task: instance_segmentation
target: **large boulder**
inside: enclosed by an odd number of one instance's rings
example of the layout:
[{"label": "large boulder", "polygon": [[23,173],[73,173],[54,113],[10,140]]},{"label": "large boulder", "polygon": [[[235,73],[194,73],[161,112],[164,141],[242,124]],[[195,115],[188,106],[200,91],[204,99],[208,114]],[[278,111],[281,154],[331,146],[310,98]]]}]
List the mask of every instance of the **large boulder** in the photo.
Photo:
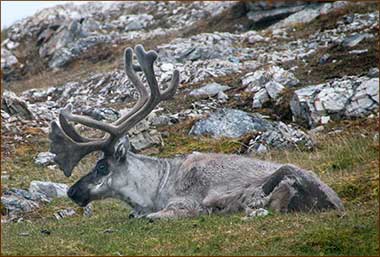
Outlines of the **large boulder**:
[{"label": "large boulder", "polygon": [[313,141],[305,132],[290,125],[286,125],[285,123],[268,121],[258,114],[250,114],[240,110],[230,109],[218,109],[216,112],[212,113],[205,119],[196,122],[189,132],[190,135],[209,135],[215,138],[220,138],[224,137],[231,138],[238,138],[248,133],[253,133],[254,135],[250,143],[250,151],[261,152],[268,150],[270,148],[277,148],[281,149],[296,146],[303,146],[309,149],[313,148]]},{"label": "large boulder", "polygon": [[294,121],[308,127],[314,127],[326,123],[330,120],[338,120],[344,118],[351,118],[364,117],[377,110],[379,105],[379,78],[374,78],[350,76],[335,80],[322,84],[309,86],[295,91],[294,95],[290,103],[291,110],[293,115]]},{"label": "large boulder", "polygon": [[192,135],[210,135],[215,138],[227,137],[230,138],[237,138],[242,136],[250,132],[257,132],[261,131],[263,132],[267,130],[272,129],[272,125],[268,120],[262,119],[259,115],[255,114],[249,114],[243,111],[232,109],[219,109],[213,113],[206,119],[196,122],[189,132]]}]

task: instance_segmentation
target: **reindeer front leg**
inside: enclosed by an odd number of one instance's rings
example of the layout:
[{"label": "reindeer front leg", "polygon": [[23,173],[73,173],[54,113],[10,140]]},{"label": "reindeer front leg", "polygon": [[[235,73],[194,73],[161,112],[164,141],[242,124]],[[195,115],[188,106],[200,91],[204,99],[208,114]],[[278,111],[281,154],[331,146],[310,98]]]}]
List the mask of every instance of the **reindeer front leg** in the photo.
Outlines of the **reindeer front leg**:
[{"label": "reindeer front leg", "polygon": [[198,202],[194,200],[186,198],[176,198],[171,200],[170,200],[167,206],[163,209],[157,212],[156,212],[146,215],[146,218],[151,219],[171,219],[189,217],[195,217],[199,215],[201,211],[201,210],[200,206]]}]

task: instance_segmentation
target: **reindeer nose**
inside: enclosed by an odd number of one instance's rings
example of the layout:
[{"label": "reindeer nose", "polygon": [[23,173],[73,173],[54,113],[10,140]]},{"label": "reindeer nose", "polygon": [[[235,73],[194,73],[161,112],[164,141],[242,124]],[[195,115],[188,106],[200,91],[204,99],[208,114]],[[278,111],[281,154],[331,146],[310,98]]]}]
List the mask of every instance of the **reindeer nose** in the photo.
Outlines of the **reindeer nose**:
[{"label": "reindeer nose", "polygon": [[68,196],[68,197],[72,198],[75,194],[76,193],[76,189],[72,187],[68,190],[67,194]]}]

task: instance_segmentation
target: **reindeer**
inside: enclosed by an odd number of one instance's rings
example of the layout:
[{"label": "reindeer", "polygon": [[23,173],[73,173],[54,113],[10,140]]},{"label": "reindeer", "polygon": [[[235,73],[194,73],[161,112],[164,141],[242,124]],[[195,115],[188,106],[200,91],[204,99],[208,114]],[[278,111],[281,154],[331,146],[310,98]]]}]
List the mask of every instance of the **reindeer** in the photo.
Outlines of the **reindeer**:
[{"label": "reindeer", "polygon": [[[129,112],[112,123],[101,122],[86,116],[72,114],[72,106],[68,105],[59,112],[58,122],[52,121],[49,136],[51,143],[50,151],[56,155],[55,160],[66,176],[70,176],[73,169],[84,156],[95,151],[103,151],[103,156],[91,171],[70,187],[67,194],[74,202],[83,207],[92,201],[107,198],[116,198],[126,202],[134,209],[129,217],[153,219],[191,217],[206,213],[228,213],[251,210],[262,207],[281,212],[304,211],[318,211],[328,209],[344,210],[341,200],[331,188],[318,179],[314,173],[289,164],[281,164],[235,155],[208,153],[195,153],[170,159],[155,158],[132,153],[126,133],[153,110],[161,102],[173,97],[179,83],[179,73],[176,69],[166,90],[160,91],[154,72],[153,65],[158,56],[154,51],[146,51],[139,45],[134,48],[139,66],[132,63],[132,48],[127,48],[124,53],[125,72],[138,91],[140,96],[135,105]],[[107,133],[103,138],[88,138],[79,134],[70,122],[78,123]],[[144,86],[136,73],[141,71],[145,74],[150,91]]]}]

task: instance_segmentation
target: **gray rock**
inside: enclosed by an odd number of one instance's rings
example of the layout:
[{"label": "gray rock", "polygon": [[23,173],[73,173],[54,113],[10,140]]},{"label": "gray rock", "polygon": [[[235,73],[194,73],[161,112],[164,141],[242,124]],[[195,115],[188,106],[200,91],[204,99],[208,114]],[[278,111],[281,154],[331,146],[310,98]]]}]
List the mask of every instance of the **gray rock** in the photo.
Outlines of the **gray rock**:
[{"label": "gray rock", "polygon": [[362,33],[364,34],[356,34],[348,37],[342,42],[342,46],[351,48],[357,45],[363,40],[369,37],[371,37],[370,34],[366,33]]},{"label": "gray rock", "polygon": [[271,148],[284,149],[298,147],[303,147],[307,149],[311,149],[314,147],[314,143],[310,136],[301,130],[281,122],[272,122],[267,120],[256,114],[249,114],[240,110],[228,109],[219,109],[207,118],[196,122],[189,132],[190,135],[210,135],[215,138],[227,137],[230,138],[237,138],[249,133],[257,134],[250,140],[248,152],[265,153]]},{"label": "gray rock", "polygon": [[228,94],[227,96],[224,92],[220,91],[217,96],[217,97],[220,102],[225,102],[229,99]]},{"label": "gray rock", "polygon": [[295,91],[290,104],[291,110],[295,121],[305,126],[313,128],[321,124],[325,124],[330,120],[338,120],[343,118],[358,117],[364,117],[377,110],[378,106],[379,88],[379,82],[378,78],[372,78],[351,76],[327,82],[323,84],[310,86]]},{"label": "gray rock", "polygon": [[54,214],[54,217],[58,220],[60,220],[64,218],[76,215],[76,213],[74,209],[68,208],[70,209],[64,209],[59,211]]},{"label": "gray rock", "polygon": [[35,161],[35,164],[43,166],[47,166],[50,165],[55,164],[54,160],[55,154],[48,152],[40,152],[36,157],[34,161]]},{"label": "gray rock", "polygon": [[13,188],[8,190],[4,191],[1,197],[1,205],[5,210],[7,215],[12,219],[24,213],[30,212],[40,207],[40,201],[49,201],[42,195],[37,193],[33,194],[25,190]]},{"label": "gray rock", "polygon": [[130,143],[133,148],[135,151],[139,151],[155,146],[161,146],[163,145],[163,141],[161,136],[159,132],[154,130],[150,131],[151,132],[145,131],[131,136],[130,139]]},{"label": "gray rock", "polygon": [[84,110],[83,113],[84,114],[89,116],[97,120],[104,120],[113,122],[113,121],[117,120],[120,116],[120,115],[118,112],[111,108],[101,108],[91,107],[89,108]]},{"label": "gray rock", "polygon": [[41,194],[51,199],[52,198],[56,198],[67,197],[67,192],[69,187],[65,184],[60,183],[56,183],[48,181],[32,181],[30,184],[29,188],[29,192],[33,194]]},{"label": "gray rock", "polygon": [[191,96],[214,96],[231,88],[229,86],[221,85],[217,83],[213,82],[214,83],[210,83],[200,88],[192,90],[189,94]]},{"label": "gray rock", "polygon": [[273,99],[277,99],[280,94],[285,88],[283,85],[275,81],[271,81],[265,84],[265,88],[269,96]]},{"label": "gray rock", "polygon": [[112,36],[108,35],[95,35],[84,38],[81,38],[77,40],[73,40],[64,47],[58,48],[54,48],[53,54],[50,59],[48,64],[50,68],[61,68],[63,67],[79,56],[90,48],[102,43],[110,43],[113,41]]},{"label": "gray rock", "polygon": [[250,152],[263,153],[267,151],[272,148],[279,149],[289,149],[297,147],[302,147],[306,149],[311,149],[314,147],[314,143],[310,136],[301,130],[293,127],[282,122],[276,122],[273,129],[266,131],[255,137],[251,139],[249,143],[249,147],[248,151]]},{"label": "gray rock", "polygon": [[248,217],[264,217],[268,215],[269,215],[269,211],[263,208],[258,208],[260,209],[252,210],[249,212],[247,214]]},{"label": "gray rock", "polygon": [[262,108],[263,105],[271,99],[276,100],[282,91],[287,87],[291,87],[297,85],[299,81],[292,72],[287,71],[280,67],[273,65],[262,68],[254,72],[248,73],[242,77],[242,85],[247,87],[245,91],[254,92],[252,107],[255,108]]},{"label": "gray rock", "polygon": [[292,72],[285,70],[278,66],[273,65],[262,68],[251,73],[247,73],[242,79],[242,85],[247,87],[246,91],[255,92],[259,91],[260,89],[265,88],[265,84],[271,81],[277,82],[278,83],[285,87],[291,87],[297,85],[299,81]]},{"label": "gray rock", "polygon": [[139,15],[129,15],[126,19],[127,24],[125,28],[125,32],[126,31],[140,30],[146,28],[153,19],[153,16],[151,15],[145,14],[141,14]]},{"label": "gray rock", "polygon": [[86,217],[90,217],[94,214],[93,213],[92,203],[90,203],[85,207],[83,209],[83,216]]},{"label": "gray rock", "polygon": [[321,57],[319,61],[319,64],[323,64],[327,63],[327,62],[331,56],[331,55],[327,53],[322,56]]},{"label": "gray rock", "polygon": [[279,8],[264,10],[251,11],[247,13],[247,15],[248,19],[252,20],[256,23],[263,22],[267,22],[273,20],[279,19],[279,18],[288,16],[303,9],[304,9],[305,5],[300,5],[296,6]]},{"label": "gray rock", "polygon": [[14,116],[12,115],[17,116],[20,118],[29,120],[34,119],[34,116],[31,111],[30,111],[26,102],[19,97],[16,96],[16,94],[10,91],[6,90],[4,90],[1,105],[1,109],[8,113],[9,115]]},{"label": "gray rock", "polygon": [[252,108],[262,108],[263,104],[264,104],[270,100],[270,98],[266,89],[264,88],[262,88],[254,95],[252,104]]},{"label": "gray rock", "polygon": [[333,3],[311,3],[301,10],[276,23],[268,28],[270,30],[275,30],[283,28],[288,28],[293,26],[297,24],[308,23],[315,19],[321,15],[324,15],[333,11],[344,7],[348,3],[345,1],[338,1]]},{"label": "gray rock", "polygon": [[371,78],[378,78],[379,76],[379,69],[375,67],[376,68],[371,68],[368,73],[368,76]]},{"label": "gray rock", "polygon": [[378,110],[379,102],[379,78],[371,78],[373,79],[363,81],[360,86],[356,88],[356,92],[352,96],[349,103],[346,107],[345,112],[346,117],[362,117],[370,114],[374,111]]},{"label": "gray rock", "polygon": [[272,128],[272,124],[255,114],[249,114],[245,112],[239,110],[231,109],[218,109],[217,111],[211,114],[208,118],[203,120],[197,121],[191,129],[189,133],[191,135],[210,135],[215,138],[227,137],[232,138],[237,138],[249,132],[265,131]]},{"label": "gray rock", "polygon": [[18,59],[12,53],[12,52],[2,47],[1,50],[1,69],[10,69],[17,64],[18,64]]}]

